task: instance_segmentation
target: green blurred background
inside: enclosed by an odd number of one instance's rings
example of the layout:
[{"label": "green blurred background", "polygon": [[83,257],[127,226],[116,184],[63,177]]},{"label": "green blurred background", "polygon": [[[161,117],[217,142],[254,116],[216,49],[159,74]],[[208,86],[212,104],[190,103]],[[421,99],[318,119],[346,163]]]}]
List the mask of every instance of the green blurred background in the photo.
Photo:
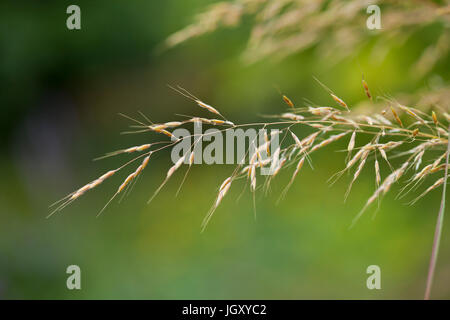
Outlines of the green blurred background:
[{"label": "green blurred background", "polygon": [[[252,200],[249,194],[236,201],[242,187],[236,184],[217,211],[206,231],[200,234],[200,224],[214,199],[218,186],[233,171],[233,166],[194,166],[180,195],[173,198],[184,173],[178,172],[149,206],[145,202],[162,180],[170,165],[168,152],[155,157],[131,194],[121,203],[114,202],[100,218],[94,217],[121,182],[117,177],[91,192],[59,214],[47,220],[48,205],[125,160],[127,156],[95,162],[90,160],[109,151],[146,142],[154,137],[147,135],[119,135],[130,123],[116,114],[120,112],[135,116],[140,109],[155,122],[178,119],[175,113],[200,114],[197,107],[168,88],[166,84],[180,84],[220,110],[236,123],[256,120],[257,114],[282,112],[285,108],[275,86],[297,103],[306,98],[319,103],[330,103],[322,88],[311,80],[314,74],[350,103],[362,100],[361,69],[374,89],[386,93],[411,92],[437,78],[448,81],[448,59],[420,82],[408,77],[408,68],[435,35],[432,27],[415,34],[400,45],[392,45],[385,59],[375,60],[370,52],[371,41],[360,52],[338,63],[317,58],[312,48],[281,61],[264,61],[250,65],[243,64],[240,57],[249,33],[249,20],[238,28],[219,31],[191,41],[168,51],[157,50],[167,36],[192,22],[192,16],[211,2],[206,0],[170,1],[97,1],[7,1],[0,4],[0,145],[0,298],[51,299],[306,299],[419,299],[423,297],[440,192],[434,192],[412,208],[395,199],[394,192],[385,198],[374,220],[372,208],[354,229],[348,230],[349,224],[374,189],[373,171],[365,170],[346,204],[342,202],[348,177],[329,188],[326,180],[343,166],[345,154],[326,150],[315,155],[315,170],[305,168],[283,202],[274,204],[292,174],[287,171],[274,181],[272,192],[268,197],[257,196],[257,222],[253,217]],[[450,223],[445,223],[433,292],[433,298],[450,298]],[[66,27],[66,6],[75,3],[81,7],[82,30],[70,32]],[[82,289],[71,291],[66,288],[66,267],[72,264],[80,265],[82,273]],[[381,290],[368,290],[366,268],[374,264],[382,267]]]}]

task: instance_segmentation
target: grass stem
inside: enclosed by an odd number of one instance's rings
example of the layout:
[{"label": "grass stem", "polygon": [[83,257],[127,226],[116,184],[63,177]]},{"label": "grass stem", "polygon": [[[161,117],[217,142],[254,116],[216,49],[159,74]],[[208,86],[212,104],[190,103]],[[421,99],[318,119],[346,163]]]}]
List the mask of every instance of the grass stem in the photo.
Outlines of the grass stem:
[{"label": "grass stem", "polygon": [[[438,216],[435,231],[433,244],[427,280],[425,295],[424,299],[429,301],[430,297],[431,289],[434,276],[436,263],[438,254],[443,223],[445,207],[446,197],[446,189],[448,170],[449,159],[450,147],[450,138],[447,146],[446,163],[444,178],[442,197]],[[449,128],[450,131],[450,125]]]}]

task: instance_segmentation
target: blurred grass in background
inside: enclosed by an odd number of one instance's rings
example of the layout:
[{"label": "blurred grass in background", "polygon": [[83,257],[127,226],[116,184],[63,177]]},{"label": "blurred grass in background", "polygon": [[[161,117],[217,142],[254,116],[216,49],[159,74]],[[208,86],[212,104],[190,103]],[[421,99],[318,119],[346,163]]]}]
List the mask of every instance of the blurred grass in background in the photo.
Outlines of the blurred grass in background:
[{"label": "blurred grass in background", "polygon": [[[326,180],[343,166],[345,155],[325,149],[314,157],[315,170],[305,168],[284,200],[276,207],[275,202],[290,177],[288,171],[274,181],[271,196],[257,198],[257,222],[253,217],[251,196],[235,201],[243,187],[236,183],[217,211],[205,233],[200,234],[200,224],[216,195],[216,189],[232,170],[232,166],[194,166],[178,199],[173,198],[184,173],[178,173],[149,206],[145,202],[162,180],[169,165],[169,155],[155,157],[129,197],[120,204],[114,203],[99,219],[94,217],[117,187],[118,178],[93,191],[51,219],[46,220],[49,204],[125,160],[116,158],[95,162],[90,160],[109,151],[149,141],[149,135],[120,136],[130,123],[116,114],[120,112],[135,116],[140,109],[155,122],[176,119],[175,113],[199,114],[198,108],[167,88],[167,84],[180,84],[219,109],[235,123],[258,120],[257,114],[281,112],[285,108],[276,89],[277,86],[297,104],[304,98],[323,104],[331,102],[321,87],[311,80],[314,74],[349,103],[365,98],[360,85],[362,71],[373,90],[383,93],[411,92],[435,80],[448,81],[448,60],[420,82],[405,76],[410,64],[434,34],[432,27],[413,36],[401,46],[393,46],[384,59],[374,61],[369,44],[362,52],[339,63],[316,59],[313,49],[294,55],[280,62],[267,61],[245,66],[239,57],[248,36],[248,26],[222,31],[193,40],[170,51],[160,52],[158,45],[171,33],[190,23],[194,14],[210,2],[205,0],[112,2],[99,1],[77,1],[82,13],[82,30],[69,32],[66,27],[66,9],[71,1],[13,2],[0,4],[0,103],[1,107],[0,204],[0,298],[33,298],[218,299],[222,298],[249,299],[422,298],[440,195],[438,190],[412,208],[394,199],[394,193],[385,198],[374,221],[372,209],[352,231],[347,228],[374,188],[373,171],[365,170],[345,205],[342,199],[348,182],[345,178],[329,189]],[[434,298],[450,298],[450,226],[445,223],[433,294]],[[82,271],[82,291],[69,291],[66,287],[66,266],[78,264]],[[373,264],[380,265],[382,273],[382,291],[366,289],[366,268]]]}]

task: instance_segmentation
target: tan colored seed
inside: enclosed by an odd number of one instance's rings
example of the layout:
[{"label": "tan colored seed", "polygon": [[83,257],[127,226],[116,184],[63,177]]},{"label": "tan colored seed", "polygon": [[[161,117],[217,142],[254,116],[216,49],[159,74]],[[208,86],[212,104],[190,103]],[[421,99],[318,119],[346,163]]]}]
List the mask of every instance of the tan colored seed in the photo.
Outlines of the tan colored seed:
[{"label": "tan colored seed", "polygon": [[297,146],[298,147],[302,147],[302,144],[299,138],[292,132],[291,133],[291,134]]},{"label": "tan colored seed", "polygon": [[271,155],[270,150],[270,141],[269,139],[266,131],[264,131],[264,138],[266,145],[266,152],[269,157]]},{"label": "tan colored seed", "polygon": [[283,95],[282,97],[284,101],[289,107],[294,108],[294,104],[293,103],[287,96]]},{"label": "tan colored seed", "polygon": [[381,181],[381,178],[379,165],[378,160],[375,160],[375,168],[376,182],[377,186],[379,186]]},{"label": "tan colored seed", "polygon": [[122,192],[124,188],[128,185],[129,182],[133,180],[136,176],[136,174],[135,173],[131,173],[124,181],[119,187],[117,193],[118,193]]},{"label": "tan colored seed", "polygon": [[318,116],[324,116],[329,114],[335,110],[334,108],[328,107],[308,107],[308,111],[312,114]]},{"label": "tan colored seed", "polygon": [[172,127],[177,127],[183,124],[182,122],[176,121],[171,121],[173,122],[168,122],[164,124],[167,127],[174,128]]},{"label": "tan colored seed", "polygon": [[370,93],[369,88],[366,81],[363,78],[362,80],[362,84],[366,94],[369,99],[372,99],[372,97]]},{"label": "tan colored seed", "polygon": [[185,156],[179,158],[175,164],[168,170],[166,179],[170,178],[177,169],[181,166],[185,159],[187,154],[183,155]]},{"label": "tan colored seed", "polygon": [[398,124],[402,127],[403,127],[402,121],[401,120],[392,106],[390,108],[393,115]]},{"label": "tan colored seed", "polygon": [[434,184],[429,187],[420,195],[411,203],[413,204],[423,197],[431,191],[439,187],[444,183],[445,179],[443,176],[442,178],[438,179]]},{"label": "tan colored seed", "polygon": [[199,100],[195,100],[196,103],[201,107],[207,110],[212,113],[219,115],[221,115],[219,111],[213,107]]},{"label": "tan colored seed", "polygon": [[347,105],[344,101],[335,95],[331,93],[330,94],[335,101],[339,104],[344,107],[348,110],[349,110],[348,106]]},{"label": "tan colored seed", "polygon": [[398,105],[399,107],[408,114],[418,120],[422,123],[425,124],[426,122],[422,118],[409,108],[406,106],[399,104]]},{"label": "tan colored seed", "polygon": [[432,113],[432,118],[435,125],[438,125],[438,120],[435,112],[433,110]]},{"label": "tan colored seed", "polygon": [[312,152],[327,145],[340,139],[349,133],[348,131],[335,135],[334,135],[314,146],[311,150],[311,152]]},{"label": "tan colored seed", "polygon": [[297,121],[303,120],[304,118],[303,116],[291,113],[285,113],[281,115],[281,118],[288,119],[292,120]]},{"label": "tan colored seed", "polygon": [[353,149],[355,145],[356,134],[356,130],[355,132],[354,130],[351,137],[347,148],[348,152],[351,152]]},{"label": "tan colored seed", "polygon": [[82,187],[75,192],[70,198],[70,200],[73,200],[79,197],[85,193],[87,191],[94,188],[103,182],[108,178],[112,176],[117,170],[118,169],[114,170],[111,170],[107,172],[95,180],[88,184]]}]

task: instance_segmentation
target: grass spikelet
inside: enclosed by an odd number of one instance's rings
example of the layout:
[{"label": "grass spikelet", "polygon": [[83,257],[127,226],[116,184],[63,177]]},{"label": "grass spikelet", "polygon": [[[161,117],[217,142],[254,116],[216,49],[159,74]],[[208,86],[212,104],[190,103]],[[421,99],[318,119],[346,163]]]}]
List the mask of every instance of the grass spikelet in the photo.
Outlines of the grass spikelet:
[{"label": "grass spikelet", "polygon": [[278,202],[283,199],[292,185],[295,179],[302,168],[304,164],[305,160],[305,156],[303,156],[298,162],[296,166],[296,168],[289,182],[283,191],[279,199],[278,198]]},{"label": "grass spikelet", "polygon": [[426,124],[426,121],[423,119],[418,115],[410,108],[406,106],[399,104],[398,105],[400,108],[401,109],[409,115],[416,119],[417,120],[421,123]]},{"label": "grass spikelet", "polygon": [[336,102],[343,107],[348,111],[350,111],[347,104],[340,98],[335,95],[336,94],[330,93],[331,96],[335,102]]},{"label": "grass spikelet", "polygon": [[295,121],[300,121],[306,119],[301,115],[299,115],[291,113],[283,113],[280,117],[284,119],[287,119]]},{"label": "grass spikelet", "polygon": [[116,193],[117,194],[121,193],[128,184],[133,180],[144,170],[148,163],[150,158],[150,154],[149,156],[145,157],[142,163],[134,172],[129,175],[119,187]]},{"label": "grass spikelet", "polygon": [[217,208],[229,190],[230,189],[233,177],[231,176],[224,180],[219,189],[219,191],[213,206],[203,220],[201,228],[202,228],[202,232],[204,231],[212,216],[214,212]]},{"label": "grass spikelet", "polygon": [[170,88],[184,96],[189,99],[194,101],[197,105],[206,110],[212,113],[220,116],[223,117],[219,111],[215,108],[205,103],[185,89],[179,86],[176,87],[178,88],[175,88],[169,85]]},{"label": "grass spikelet", "polygon": [[116,196],[122,192],[129,184],[132,181],[139,176],[146,167],[148,164],[152,152],[149,152],[142,162],[135,171],[128,176],[127,177],[122,184],[121,184],[116,192],[106,204],[99,212],[97,215],[98,218],[102,213]]},{"label": "grass spikelet", "polygon": [[118,170],[119,169],[114,169],[116,170],[111,170],[84,186],[60,200],[56,202],[52,205],[50,207],[59,203],[62,201],[65,201],[47,216],[46,218],[49,218],[54,214],[59,211],[60,211],[72,202],[77,199],[81,196],[86,192],[96,187],[115,174]]},{"label": "grass spikelet", "polygon": [[143,144],[143,145],[131,147],[126,149],[119,150],[112,152],[108,153],[105,155],[95,159],[93,160],[98,160],[113,156],[114,156],[125,153],[131,153],[144,151],[150,148],[153,144]]},{"label": "grass spikelet", "polygon": [[355,145],[356,139],[356,130],[354,130],[350,138],[347,148],[347,150],[349,153],[353,151]]},{"label": "grass spikelet", "polygon": [[166,177],[162,183],[154,193],[147,203],[150,203],[156,196],[164,186],[177,169],[181,167],[181,166],[185,160],[187,155],[187,152],[186,154],[179,158],[175,164],[171,167],[169,169],[167,172]]},{"label": "grass spikelet", "polygon": [[220,112],[218,110],[211,106],[199,100],[195,100],[196,103],[201,107],[209,111],[210,112],[221,116]]},{"label": "grass spikelet", "polygon": [[393,183],[395,183],[402,176],[406,169],[409,164],[409,162],[405,162],[401,167],[390,174],[384,181],[381,185],[367,201],[364,207],[363,208],[353,220],[351,225],[350,228],[352,228],[368,207],[370,204],[382,194],[386,194],[389,190]]},{"label": "grass spikelet", "polygon": [[266,131],[264,131],[264,137],[266,148],[266,152],[269,157],[271,155],[270,148],[270,141],[269,139]]},{"label": "grass spikelet", "polygon": [[296,146],[300,148],[302,147],[302,143],[300,139],[292,132],[291,133],[291,134],[295,142]]},{"label": "grass spikelet", "polygon": [[388,163],[389,163],[386,152],[385,151],[383,148],[380,148],[378,149],[380,153],[381,154],[383,159]]},{"label": "grass spikelet", "polygon": [[167,122],[163,124],[166,128],[173,128],[181,126],[183,123],[184,122],[176,121],[170,121],[172,122]]},{"label": "grass spikelet", "polygon": [[354,120],[343,117],[336,114],[332,114],[331,117],[333,119],[337,121],[338,122],[348,123],[349,124],[355,128],[358,129],[359,127],[358,122],[357,124]]},{"label": "grass spikelet", "polygon": [[449,165],[447,165],[444,163],[440,165],[434,168],[433,167],[431,171],[429,172],[434,173],[435,173],[442,170],[445,170],[446,167],[449,167]]},{"label": "grass spikelet", "polygon": [[429,187],[421,194],[409,204],[413,205],[414,204],[422,198],[427,194],[433,190],[441,186],[444,182],[444,177],[441,178],[434,182],[434,184]]},{"label": "grass spikelet", "polygon": [[[194,162],[195,154],[193,150],[190,154],[188,161],[188,168],[184,176],[182,181],[179,186],[175,196],[177,197],[188,175],[191,167]],[[194,144],[195,146],[195,143]]]},{"label": "grass spikelet", "polygon": [[283,95],[282,98],[283,100],[289,107],[294,108],[294,104],[293,103],[287,96]]},{"label": "grass spikelet", "polygon": [[347,149],[348,154],[347,159],[348,160],[349,156],[350,158],[351,153],[353,150],[355,145],[356,135],[356,129],[352,134],[348,144]]},{"label": "grass spikelet", "polygon": [[170,132],[164,129],[157,129],[159,130],[155,130],[155,131],[163,134],[174,140],[180,140],[178,139]]},{"label": "grass spikelet", "polygon": [[362,82],[362,84],[365,92],[367,96],[370,100],[372,100],[372,96],[369,90],[368,84],[367,83],[364,79],[363,77]]},{"label": "grass spikelet", "polygon": [[306,138],[302,139],[301,144],[303,146],[308,146],[312,145],[317,137],[320,133],[320,131],[317,131],[307,136]]},{"label": "grass spikelet", "polygon": [[249,169],[249,173],[248,174],[250,181],[250,187],[253,192],[256,190],[256,170],[255,165],[251,165]]},{"label": "grass spikelet", "polygon": [[381,182],[381,178],[380,171],[379,163],[377,159],[376,158],[374,163],[375,169],[376,185],[378,187],[379,187]]},{"label": "grass spikelet", "polygon": [[418,170],[422,162],[422,159],[425,152],[425,150],[423,150],[417,154],[413,161],[412,165],[413,167],[415,163],[415,171],[419,171]]},{"label": "grass spikelet", "polygon": [[437,167],[440,163],[447,155],[448,151],[447,151],[444,153],[433,162],[432,167],[433,169]]},{"label": "grass spikelet", "polygon": [[330,107],[308,107],[308,112],[309,112],[314,115],[319,116],[325,116],[330,114],[335,111],[335,109]]},{"label": "grass spikelet", "polygon": [[438,121],[437,116],[435,112],[436,111],[432,111],[432,119],[435,125],[438,126],[439,122]]},{"label": "grass spikelet", "polygon": [[311,152],[316,151],[316,150],[326,146],[331,143],[336,141],[340,139],[349,133],[351,131],[349,131],[334,135],[314,146],[311,150]]},{"label": "grass spikelet", "polygon": [[390,109],[394,117],[394,118],[400,126],[401,127],[403,127],[403,124],[401,120],[393,107],[391,105]]},{"label": "grass spikelet", "polygon": [[313,77],[330,95],[333,99],[336,102],[343,107],[348,111],[350,111],[347,105],[342,99],[337,96],[325,85],[321,82],[315,77]]},{"label": "grass spikelet", "polygon": [[280,171],[282,167],[283,167],[287,160],[286,158],[282,158],[278,163],[278,164],[272,174],[272,178],[276,176]]},{"label": "grass spikelet", "polygon": [[344,198],[344,202],[346,201],[351,190],[353,183],[356,181],[365,165],[367,157],[368,157],[370,151],[369,150],[365,150],[361,157],[360,163],[357,169],[354,174],[353,178],[347,190]]},{"label": "grass spikelet", "polygon": [[135,172],[134,172],[130,174],[129,174],[122,184],[119,187],[117,191],[117,194],[122,192],[129,183],[137,176]]},{"label": "grass spikelet", "polygon": [[430,165],[425,166],[421,171],[415,174],[412,180],[413,181],[415,181],[423,178],[429,173],[430,173],[433,167],[433,164],[428,164]]}]

